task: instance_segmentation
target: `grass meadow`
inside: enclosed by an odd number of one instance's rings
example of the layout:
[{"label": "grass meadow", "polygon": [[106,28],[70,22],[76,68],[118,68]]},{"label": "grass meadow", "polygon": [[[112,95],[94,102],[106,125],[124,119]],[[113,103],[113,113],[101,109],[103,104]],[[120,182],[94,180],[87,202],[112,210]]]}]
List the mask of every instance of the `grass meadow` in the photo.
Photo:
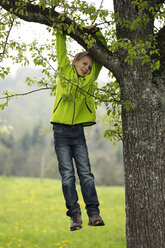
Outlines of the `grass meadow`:
[{"label": "grass meadow", "polygon": [[70,219],[66,215],[66,210],[61,187],[61,182],[57,180],[44,179],[41,184],[40,179],[26,178],[0,177],[0,248],[126,248],[125,233],[125,221],[124,198],[124,187],[97,187],[97,190],[100,202],[101,215],[104,220],[106,225],[102,227],[94,227],[88,226],[88,220],[83,200],[81,195],[79,186],[77,186],[79,194],[79,202],[82,208],[83,228],[78,231],[70,232]]}]

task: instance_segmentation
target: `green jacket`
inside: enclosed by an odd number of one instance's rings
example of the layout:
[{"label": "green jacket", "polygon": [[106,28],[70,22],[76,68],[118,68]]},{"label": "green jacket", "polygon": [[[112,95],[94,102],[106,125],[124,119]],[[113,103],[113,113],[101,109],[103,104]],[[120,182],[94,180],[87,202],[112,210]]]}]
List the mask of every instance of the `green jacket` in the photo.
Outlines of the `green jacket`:
[{"label": "green jacket", "polygon": [[[94,82],[97,78],[102,66],[98,62],[94,61],[90,74],[84,77],[78,77],[76,70],[74,66],[70,61],[67,55],[66,42],[66,36],[61,34],[57,32],[56,37],[56,45],[58,65],[58,80],[54,105],[51,118],[51,123],[59,123],[63,124],[72,125],[83,123],[84,126],[88,126],[92,125],[96,123],[96,117],[94,99],[91,95],[94,94]],[[104,42],[105,41],[100,31],[99,30],[96,34],[97,37]]]}]

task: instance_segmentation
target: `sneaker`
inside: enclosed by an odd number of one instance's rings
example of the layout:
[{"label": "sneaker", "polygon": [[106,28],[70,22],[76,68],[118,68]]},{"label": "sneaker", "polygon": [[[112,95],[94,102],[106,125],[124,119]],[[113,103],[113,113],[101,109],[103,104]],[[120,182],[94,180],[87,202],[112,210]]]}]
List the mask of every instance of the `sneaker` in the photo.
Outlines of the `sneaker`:
[{"label": "sneaker", "polygon": [[102,219],[99,215],[91,215],[93,216],[89,216],[89,221],[88,225],[95,226],[101,226],[105,225],[104,221]]},{"label": "sneaker", "polygon": [[81,211],[78,211],[76,212],[72,215],[71,220],[70,231],[73,231],[78,230],[82,228],[82,222],[81,215]]}]

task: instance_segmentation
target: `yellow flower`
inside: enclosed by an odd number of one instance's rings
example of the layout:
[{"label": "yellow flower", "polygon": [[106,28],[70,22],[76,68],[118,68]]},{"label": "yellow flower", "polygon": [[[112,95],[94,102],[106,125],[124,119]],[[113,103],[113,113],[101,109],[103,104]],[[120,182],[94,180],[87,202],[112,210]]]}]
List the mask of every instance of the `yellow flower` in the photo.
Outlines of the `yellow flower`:
[{"label": "yellow flower", "polygon": [[7,244],[8,248],[12,243],[10,242],[8,242]]},{"label": "yellow flower", "polygon": [[64,243],[68,242],[68,240],[63,240],[62,243]]}]

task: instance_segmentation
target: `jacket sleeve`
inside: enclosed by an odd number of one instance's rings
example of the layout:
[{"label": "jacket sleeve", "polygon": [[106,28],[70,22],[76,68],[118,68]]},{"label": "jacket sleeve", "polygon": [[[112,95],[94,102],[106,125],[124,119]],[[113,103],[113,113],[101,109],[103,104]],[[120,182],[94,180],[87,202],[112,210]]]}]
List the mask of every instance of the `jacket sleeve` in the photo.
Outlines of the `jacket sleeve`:
[{"label": "jacket sleeve", "polygon": [[57,55],[58,69],[61,69],[59,68],[64,67],[68,65],[69,63],[70,65],[70,61],[67,55],[66,42],[66,36],[64,34],[60,34],[60,32],[57,32],[56,35],[56,51]]}]

